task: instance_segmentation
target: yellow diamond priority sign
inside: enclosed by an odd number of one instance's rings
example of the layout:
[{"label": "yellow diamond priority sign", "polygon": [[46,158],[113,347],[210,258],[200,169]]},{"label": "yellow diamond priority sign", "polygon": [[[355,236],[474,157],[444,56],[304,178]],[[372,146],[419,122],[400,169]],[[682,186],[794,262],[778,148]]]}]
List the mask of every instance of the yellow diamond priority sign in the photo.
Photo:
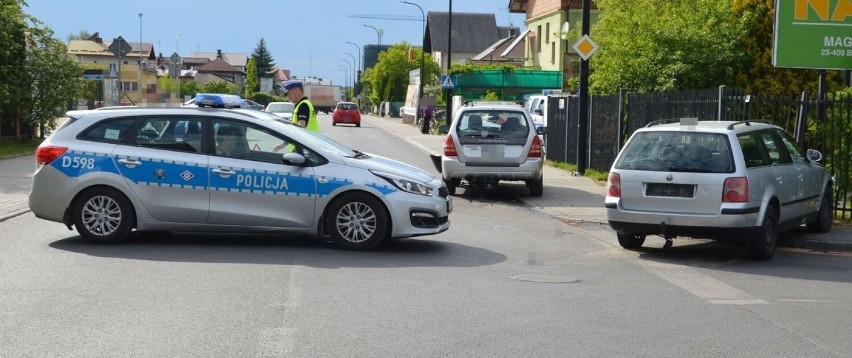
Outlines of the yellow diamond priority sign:
[{"label": "yellow diamond priority sign", "polygon": [[587,35],[582,36],[573,46],[573,48],[576,52],[583,60],[587,60],[595,53],[598,48],[597,44]]}]

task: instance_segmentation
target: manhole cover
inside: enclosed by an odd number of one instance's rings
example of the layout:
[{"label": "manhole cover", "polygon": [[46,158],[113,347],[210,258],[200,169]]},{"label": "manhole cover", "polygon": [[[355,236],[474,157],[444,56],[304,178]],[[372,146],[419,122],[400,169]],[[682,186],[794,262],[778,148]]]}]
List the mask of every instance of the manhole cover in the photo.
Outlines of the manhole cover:
[{"label": "manhole cover", "polygon": [[552,274],[530,273],[522,273],[518,274],[514,274],[510,276],[513,279],[522,281],[542,283],[575,283],[580,282],[579,278],[564,275]]}]

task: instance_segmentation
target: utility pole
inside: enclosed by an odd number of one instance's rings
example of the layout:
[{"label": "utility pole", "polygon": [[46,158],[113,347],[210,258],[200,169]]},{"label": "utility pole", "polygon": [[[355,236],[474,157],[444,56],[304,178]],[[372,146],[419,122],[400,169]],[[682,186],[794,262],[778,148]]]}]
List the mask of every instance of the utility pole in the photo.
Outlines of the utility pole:
[{"label": "utility pole", "polygon": [[[452,39],[452,0],[449,0],[448,23],[448,37],[447,60],[447,76],[450,76],[449,70],[451,66],[451,59],[452,53],[451,49]],[[452,121],[452,90],[448,89],[445,91],[446,111],[445,117],[448,124]]]},{"label": "utility pole", "polygon": [[[588,88],[589,84],[589,68],[588,59],[583,59],[580,64],[580,81],[579,85],[580,89],[579,101],[578,136],[577,166],[577,170],[580,175],[584,175],[587,163],[587,153],[588,149],[587,142],[588,137],[587,132],[589,116],[588,112],[589,92]],[[583,0],[582,17],[582,36],[589,35],[590,23],[590,0]]]},{"label": "utility pole", "polygon": [[422,7],[412,2],[406,1],[400,1],[403,3],[415,6],[419,9],[421,13],[423,30],[421,49],[420,63],[419,76],[419,86],[418,95],[415,114],[415,119],[419,121],[421,113],[420,108],[421,100],[424,96],[423,92],[425,79],[424,68],[425,42],[425,14]]}]

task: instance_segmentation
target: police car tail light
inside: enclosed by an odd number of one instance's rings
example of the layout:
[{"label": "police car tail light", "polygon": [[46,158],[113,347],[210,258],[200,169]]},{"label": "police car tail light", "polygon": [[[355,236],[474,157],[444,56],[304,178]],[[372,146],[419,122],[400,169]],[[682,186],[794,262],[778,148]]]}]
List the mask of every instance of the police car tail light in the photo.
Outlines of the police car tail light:
[{"label": "police car tail light", "polygon": [[748,179],[745,177],[734,177],[732,178],[727,178],[724,183],[723,188],[723,193],[722,202],[730,202],[743,203],[748,201]]},{"label": "police car tail light", "polygon": [[452,136],[448,135],[445,140],[443,147],[443,155],[449,157],[457,157],[458,155],[453,141]]},{"label": "police car tail light", "polygon": [[607,195],[611,197],[621,197],[621,183],[620,174],[616,173],[610,173],[608,177],[607,184]]},{"label": "police car tail light", "polygon": [[528,154],[528,158],[540,158],[541,156],[541,142],[538,136],[536,136],[538,135],[534,136],[533,141],[531,145],[530,150]]},{"label": "police car tail light", "polygon": [[35,155],[37,163],[43,165],[47,165],[49,164],[66,152],[68,148],[64,147],[48,146],[38,147]]}]

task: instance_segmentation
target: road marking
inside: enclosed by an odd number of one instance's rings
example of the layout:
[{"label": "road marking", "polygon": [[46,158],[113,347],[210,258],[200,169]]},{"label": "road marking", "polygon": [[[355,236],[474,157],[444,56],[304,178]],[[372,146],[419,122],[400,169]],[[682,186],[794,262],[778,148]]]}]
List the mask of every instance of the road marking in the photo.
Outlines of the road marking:
[{"label": "road marking", "polygon": [[741,290],[685,266],[658,262],[639,261],[639,264],[647,271],[713,304],[747,305],[760,304],[769,304],[769,302],[752,296]]}]

